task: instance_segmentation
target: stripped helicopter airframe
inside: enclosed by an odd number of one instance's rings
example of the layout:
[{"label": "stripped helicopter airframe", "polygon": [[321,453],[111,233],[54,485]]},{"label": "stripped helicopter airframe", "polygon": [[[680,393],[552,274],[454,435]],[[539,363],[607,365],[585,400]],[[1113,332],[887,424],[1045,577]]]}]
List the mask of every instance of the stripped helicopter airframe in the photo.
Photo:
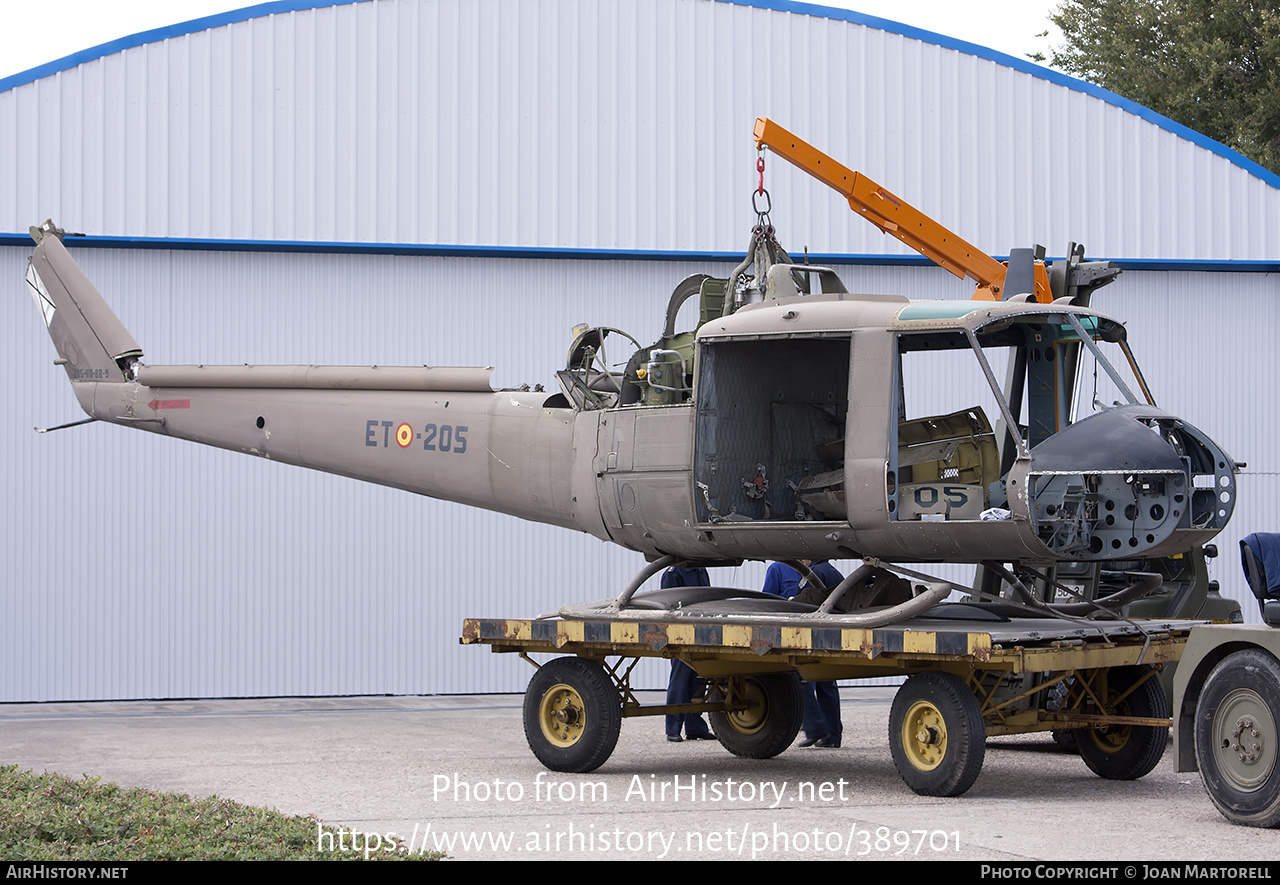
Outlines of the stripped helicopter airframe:
[{"label": "stripped helicopter airframe", "polygon": [[[575,336],[555,393],[492,389],[485,368],[153,365],[73,260],[52,221],[31,231],[37,244],[26,277],[80,405],[94,419],[243,452],[590,533],[663,563],[862,558],[872,563],[983,562],[1016,585],[1013,567],[1156,558],[1184,552],[1216,536],[1234,509],[1237,463],[1204,433],[1155,405],[1118,320],[1089,308],[1089,294],[1120,272],[1106,262],[1084,262],[1082,247],[1048,268],[1029,250],[1014,250],[1006,268],[874,183],[852,172],[767,120],[760,120],[756,142],[814,174],[846,196],[854,210],[953,272],[979,281],[973,301],[929,301],[849,293],[834,269],[791,261],[762,213],[745,260],[727,280],[697,274],[675,288],[661,339],[647,347],[616,329],[592,327]],[[678,308],[695,296],[700,310],[696,330],[676,332]],[[940,403],[937,380],[963,375],[974,383]],[[1073,421],[1090,370],[1095,413]],[[625,339],[632,356],[621,371],[604,353]],[[945,586],[915,606],[931,604],[951,591]]]}]

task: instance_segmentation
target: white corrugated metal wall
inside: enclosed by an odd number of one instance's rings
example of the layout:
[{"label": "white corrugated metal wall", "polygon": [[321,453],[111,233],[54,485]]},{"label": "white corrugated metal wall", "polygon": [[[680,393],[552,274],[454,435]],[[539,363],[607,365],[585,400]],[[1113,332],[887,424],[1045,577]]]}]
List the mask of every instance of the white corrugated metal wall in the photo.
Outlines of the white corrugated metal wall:
[{"label": "white corrugated metal wall", "polygon": [[[76,254],[154,362],[495,364],[498,384],[552,383],[573,322],[604,323],[655,338],[667,294],[684,275],[727,265],[679,260],[681,253],[730,253],[745,244],[754,176],[751,119],[767,113],[994,251],[1044,241],[1056,255],[1072,237],[1096,254],[1133,259],[1274,260],[1280,193],[1268,178],[1125,108],[944,41],[942,46],[853,21],[796,13],[786,2],[752,5],[694,0],[475,2],[369,0],[250,18],[131,47],[19,84],[0,82],[0,237],[46,216],[94,236],[438,244],[677,253],[668,261],[274,253],[79,248]],[[0,700],[520,690],[528,676],[522,663],[455,645],[462,617],[527,615],[611,592],[639,566],[639,557],[583,536],[103,425],[38,436],[29,430],[79,415],[22,284],[27,247],[0,246],[5,346],[18,370],[5,438],[5,587],[0,628]],[[1095,302],[1124,318],[1161,404],[1208,430],[1250,466],[1215,575],[1239,594],[1234,539],[1280,522],[1271,492],[1280,463],[1258,401],[1274,388],[1277,273],[1130,272]],[[774,159],[766,173],[783,242],[797,252],[882,253],[903,251],[851,215],[834,195]],[[967,287],[933,268],[856,267],[842,271],[853,289],[964,298]],[[761,567],[746,566],[741,583],[758,583]],[[642,678],[653,685],[665,678],[657,665]]]},{"label": "white corrugated metal wall", "polygon": [[[1072,238],[1098,255],[1157,258],[1273,259],[1280,215],[1275,189],[1237,164],[1113,103],[967,52],[856,23],[786,11],[797,4],[752,5],[704,0],[368,0],[259,16],[132,47],[0,92],[0,231],[18,231],[45,216],[96,235],[722,251],[742,248],[754,174],[753,119],[768,115],[996,252],[1040,241],[1059,251]],[[781,228],[809,238],[814,251],[864,253],[906,251],[856,218],[822,186],[774,161],[767,174]]]}]

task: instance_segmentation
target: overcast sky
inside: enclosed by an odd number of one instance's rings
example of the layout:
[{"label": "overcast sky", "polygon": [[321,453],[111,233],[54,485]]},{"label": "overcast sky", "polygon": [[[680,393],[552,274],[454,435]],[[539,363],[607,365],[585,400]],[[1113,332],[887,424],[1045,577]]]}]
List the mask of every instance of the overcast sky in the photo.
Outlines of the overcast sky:
[{"label": "overcast sky", "polygon": [[[60,0],[44,3],[33,0],[0,0],[0,79],[93,46],[139,32],[255,4],[241,0]],[[1050,27],[1046,17],[1058,0],[831,0],[820,5],[845,7],[983,45],[1019,57],[1036,50],[1044,51],[1054,38],[1035,36]]]}]

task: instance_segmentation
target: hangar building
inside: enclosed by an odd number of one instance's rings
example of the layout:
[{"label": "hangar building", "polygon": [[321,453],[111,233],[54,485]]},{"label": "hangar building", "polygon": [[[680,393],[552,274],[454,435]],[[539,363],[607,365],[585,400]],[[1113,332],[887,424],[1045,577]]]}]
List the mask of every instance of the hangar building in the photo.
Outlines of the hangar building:
[{"label": "hangar building", "polygon": [[[48,218],[77,233],[72,251],[154,363],[493,365],[498,386],[552,385],[576,322],[621,327],[642,341],[656,339],[669,292],[691,272],[724,274],[739,261],[755,218],[753,119],[768,115],[998,256],[1038,243],[1060,257],[1073,240],[1125,267],[1121,280],[1095,295],[1094,305],[1124,319],[1159,404],[1207,431],[1248,467],[1214,573],[1231,596],[1247,595],[1233,549],[1244,533],[1280,527],[1280,456],[1267,405],[1277,387],[1280,179],[1232,151],[1117,96],[1023,60],[882,19],[785,0],[282,0],[134,35],[0,81],[0,330],[14,370],[6,411],[0,701],[523,691],[525,664],[456,643],[463,617],[526,616],[614,593],[642,564],[639,556],[582,535],[101,424],[38,435],[31,431],[82,417],[26,292],[27,228]],[[794,253],[837,264],[850,290],[965,299],[970,288],[863,223],[827,188],[774,159],[765,171],[780,239]],[[758,587],[762,564],[715,578]],[[663,684],[660,662],[641,681]]]}]

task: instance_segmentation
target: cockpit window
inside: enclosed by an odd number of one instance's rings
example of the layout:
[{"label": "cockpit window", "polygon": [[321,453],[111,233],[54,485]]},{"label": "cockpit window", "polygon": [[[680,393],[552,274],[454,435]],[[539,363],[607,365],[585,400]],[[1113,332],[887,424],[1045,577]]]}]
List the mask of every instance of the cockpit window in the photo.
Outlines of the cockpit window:
[{"label": "cockpit window", "polygon": [[971,334],[961,330],[936,330],[899,334],[895,434],[890,446],[888,494],[892,519],[979,519],[983,511],[1005,506],[1004,479],[1015,459],[1094,410],[1117,403],[1151,401],[1120,324],[1105,317],[1064,313],[999,318]]},{"label": "cockpit window", "polygon": [[[899,340],[895,432],[890,442],[888,499],[891,518],[903,520],[978,520],[984,510],[1005,500],[999,489],[991,491],[1002,475],[998,431],[1004,410],[966,334],[952,331],[900,335]],[[991,370],[1003,379],[1005,365],[1000,360]]]}]

